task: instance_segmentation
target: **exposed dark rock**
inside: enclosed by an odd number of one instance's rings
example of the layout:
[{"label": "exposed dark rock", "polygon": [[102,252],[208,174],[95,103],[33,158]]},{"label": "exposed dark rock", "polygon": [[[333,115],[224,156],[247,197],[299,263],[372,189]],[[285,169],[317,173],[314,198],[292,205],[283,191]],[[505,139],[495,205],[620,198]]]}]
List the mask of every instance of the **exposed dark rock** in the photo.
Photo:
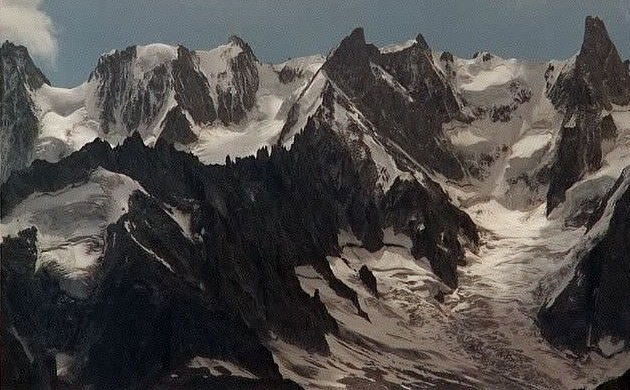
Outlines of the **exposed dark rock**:
[{"label": "exposed dark rock", "polygon": [[[329,180],[334,183],[341,175],[348,183],[348,187],[342,189],[338,195],[346,197],[351,194],[352,203],[348,206],[350,211],[350,226],[355,236],[360,239],[367,250],[375,251],[382,247],[382,227],[392,227],[412,238],[412,253],[417,259],[427,255],[434,271],[451,287],[457,286],[457,263],[463,263],[464,253],[459,243],[459,237],[463,237],[473,248],[477,244],[476,228],[467,216],[452,206],[447,196],[437,184],[428,179],[422,186],[415,180],[408,181],[396,179],[386,193],[378,196],[376,205],[372,205],[375,193],[379,193],[377,187],[378,173],[375,165],[361,142],[362,132],[357,124],[349,124],[347,128],[337,128],[336,132],[324,131],[321,127],[317,134],[320,140],[316,143],[307,143],[313,146],[301,159],[322,161],[322,167],[313,172],[332,172],[335,176]],[[336,92],[330,85],[324,89],[322,106],[312,119],[323,125],[332,121],[335,116],[335,104],[351,109],[351,104],[345,96]],[[331,161],[344,161],[343,167],[330,167]],[[338,172],[350,172],[347,167],[353,168],[357,173],[339,175]],[[437,215],[431,210],[448,210],[445,214]],[[406,162],[402,157],[400,161],[403,167]],[[367,154],[368,158],[364,159],[359,157]],[[429,225],[428,231],[423,230]],[[334,157],[329,156],[334,151]]]},{"label": "exposed dark rock", "polygon": [[0,326],[0,386],[4,389],[28,388],[39,389],[54,388],[56,381],[56,368],[54,356],[45,352],[32,350],[30,347],[25,347],[16,332],[14,327],[10,327],[6,314],[3,313],[3,322]]},{"label": "exposed dark rock", "polygon": [[[301,335],[297,341],[321,349],[323,340],[315,329],[335,330],[334,322],[323,312],[309,322],[316,325],[311,336],[307,337],[308,327],[293,321],[304,317],[304,313],[294,315],[293,310],[310,307],[297,292],[295,297],[286,296],[289,291],[301,291],[291,267],[306,261],[314,265],[328,280],[338,293],[358,304],[355,293],[329,273],[325,255],[338,255],[337,231],[341,228],[352,230],[372,251],[382,246],[382,228],[392,226],[412,237],[414,256],[428,256],[437,274],[452,286],[456,285],[456,265],[463,257],[459,235],[476,244],[476,231],[470,219],[448,203],[448,198],[435,183],[430,193],[417,183],[398,181],[379,207],[362,182],[364,175],[357,171],[344,148],[326,128],[314,129],[311,124],[308,130],[298,136],[290,152],[278,148],[270,155],[260,153],[257,159],[242,159],[226,167],[201,165],[194,157],[173,151],[159,141],[155,149],[147,149],[137,135],[129,139],[122,146],[114,150],[98,140],[55,165],[39,162],[13,180],[2,192],[2,212],[7,212],[32,191],[52,191],[74,182],[81,182],[98,166],[131,176],[157,197],[175,205],[183,199],[197,199],[204,207],[196,226],[198,232],[203,227],[208,234],[204,241],[208,255],[217,258],[208,264],[216,264],[220,272],[246,284],[255,283],[244,289],[233,289],[240,284],[224,284],[226,298],[242,310],[250,325],[257,329],[269,326],[275,331],[288,337],[300,328]],[[262,311],[251,307],[243,294],[253,290],[269,296],[259,302],[276,302]],[[262,286],[259,281],[242,279],[242,274],[232,268],[239,263],[254,267],[248,275],[268,274]],[[282,275],[292,275],[290,281],[272,282],[278,266],[259,268],[272,260],[289,268]],[[272,243],[266,239],[269,235],[276,237]],[[233,237],[229,242],[217,237]],[[265,252],[265,262],[258,256]],[[342,164],[336,169],[330,164]],[[302,303],[290,302],[298,298]],[[263,313],[277,313],[268,317]]]},{"label": "exposed dark rock", "polygon": [[122,51],[116,51],[101,57],[95,69],[90,76],[89,81],[96,84],[97,98],[95,104],[99,111],[101,126],[104,133],[115,131],[127,136],[136,130],[143,131],[161,125],[157,121],[169,97],[173,94],[182,111],[187,111],[196,124],[205,124],[213,122],[217,116],[211,96],[207,79],[197,67],[192,53],[182,45],[177,47],[177,57],[173,60],[158,64],[152,69],[147,69],[141,78],[135,75],[138,50],[136,46],[131,46]]},{"label": "exposed dark rock", "polygon": [[[504,100],[495,103],[487,102],[477,106],[470,106],[475,120],[479,120],[488,118],[493,122],[502,122],[506,123],[511,121],[515,112],[524,104],[531,100],[532,92],[528,86],[520,80],[514,80],[509,83],[508,88],[511,95],[511,100]],[[454,72],[450,63],[445,66],[448,72]],[[472,164],[468,160],[466,164]],[[472,161],[473,165],[477,161]]]},{"label": "exposed dark rock", "polygon": [[285,65],[278,74],[279,81],[285,84],[288,84],[292,82],[297,78],[301,77],[301,72],[292,67],[288,65]]},{"label": "exposed dark rock", "polygon": [[165,103],[166,97],[172,87],[172,81],[168,64],[161,64],[150,71],[140,81],[134,78],[133,68],[137,57],[137,46],[130,46],[124,50],[105,55],[100,58],[94,71],[90,74],[89,81],[97,83],[97,104],[100,110],[100,119],[101,128],[106,134],[112,131],[120,132],[125,135],[129,134],[142,126],[150,126]]},{"label": "exposed dark rock", "polygon": [[[350,98],[343,96],[328,82],[320,109],[295,138],[290,151],[280,147],[259,150],[256,156],[230,161],[224,166],[206,166],[190,154],[176,151],[170,144],[185,144],[196,141],[186,114],[199,124],[216,120],[239,122],[254,105],[259,82],[256,57],[240,38],[230,40],[244,50],[229,61],[234,78],[229,90],[219,89],[215,113],[205,76],[198,69],[193,53],[180,46],[176,60],[158,65],[139,80],[132,80],[136,47],[102,57],[90,80],[97,84],[104,131],[150,127],[163,110],[164,96],[174,91],[178,105],[170,110],[161,124],[164,128],[154,148],[146,147],[137,131],[116,148],[98,139],[55,164],[39,161],[13,175],[0,191],[2,217],[33,192],[53,192],[70,185],[83,185],[98,167],[134,178],[149,193],[135,192],[129,199],[127,213],[107,228],[104,247],[84,298],[72,298],[60,287],[63,277],[51,262],[35,270],[37,231],[28,229],[17,238],[5,238],[2,243],[2,312],[36,355],[37,364],[25,361],[25,350],[9,328],[2,328],[3,343],[10,345],[11,360],[16,362],[7,377],[30,383],[50,383],[56,380],[50,372],[52,351],[68,353],[76,358],[70,375],[61,379],[69,386],[92,384],[97,388],[172,386],[181,384],[166,374],[182,368],[195,355],[235,362],[258,376],[260,380],[189,375],[186,384],[291,388],[294,384],[283,381],[269,352],[263,346],[270,333],[315,353],[329,353],[325,335],[340,331],[316,291],[312,298],[302,290],[294,267],[311,264],[336,294],[354,303],[358,315],[369,320],[355,292],[334,275],[326,257],[341,255],[337,235],[342,230],[352,232],[367,250],[376,251],[383,247],[383,229],[391,228],[412,238],[412,256],[428,258],[435,273],[449,286],[457,287],[457,264],[463,264],[465,246],[475,247],[478,243],[477,230],[468,216],[452,205],[443,190],[427,176],[423,182],[397,179],[387,190],[377,186],[380,174],[369,154],[365,158],[359,137],[346,139],[330,124],[337,103],[345,107],[358,104],[389,138],[432,169],[456,178],[464,174],[441,133],[441,124],[459,112],[459,104],[447,82],[433,69],[430,49],[420,35],[414,45],[398,53],[382,54],[373,46],[365,43],[361,29],[354,31],[328,60],[328,73]],[[169,204],[184,210],[192,217],[187,233],[168,215]],[[376,279],[366,266],[358,274],[373,294],[378,295]],[[393,88],[380,72],[390,72],[406,92]],[[344,130],[356,136],[362,132],[356,124]],[[297,120],[297,105],[287,123]]]},{"label": "exposed dark rock", "polygon": [[[575,270],[572,279],[554,300],[540,310],[538,317],[543,335],[554,344],[566,346],[578,352],[584,352],[590,349],[599,350],[598,342],[608,336],[613,342],[624,342],[626,350],[630,344],[630,290],[618,286],[627,286],[630,282],[630,191],[627,186],[630,174],[626,169],[607,199],[603,199],[602,208],[593,215],[600,215],[599,223],[608,225],[598,227],[602,233],[587,241],[586,250],[577,253]],[[613,208],[611,220],[600,220],[606,217],[603,212],[604,203]],[[589,223],[592,229],[595,224]]]},{"label": "exposed dark rock", "polygon": [[30,91],[38,89],[44,84],[49,84],[48,80],[33,63],[26,48],[22,46],[15,45],[7,41],[0,48],[0,183],[6,180],[12,171],[22,169],[32,161],[34,144],[39,132],[39,124],[33,109],[33,103],[30,97]]},{"label": "exposed dark rock", "polygon": [[617,378],[608,381],[597,386],[596,390],[627,390],[630,386],[630,369],[621,376]]},{"label": "exposed dark rock", "polygon": [[612,109],[611,104],[626,105],[630,103],[630,72],[627,65],[623,63],[614,44],[611,40],[601,19],[589,16],[585,22],[585,32],[581,49],[576,59],[574,68],[571,73],[560,75],[558,81],[549,93],[555,105],[563,105],[568,106],[577,104],[598,105],[608,110]]},{"label": "exposed dark rock", "polygon": [[449,62],[453,62],[454,60],[452,53],[446,51],[442,53],[440,57],[440,61]]},{"label": "exposed dark rock", "polygon": [[224,124],[234,123],[238,123],[245,118],[246,114],[256,104],[256,93],[259,87],[258,62],[256,57],[248,44],[238,37],[232,36],[229,41],[243,49],[236,57],[229,59],[229,66],[232,74],[231,85],[228,89],[223,89],[217,84],[216,91],[218,97],[217,108],[218,117]]},{"label": "exposed dark rock", "polygon": [[[403,50],[391,53],[381,54],[375,46],[365,42],[363,30],[358,28],[342,41],[339,46],[327,60],[322,68],[335,84],[351,99],[353,103],[379,131],[382,136],[390,139],[421,163],[452,178],[461,178],[464,173],[461,165],[451,150],[449,142],[442,136],[441,124],[460,115],[460,107],[449,84],[434,68],[430,51],[422,40]],[[381,72],[388,72],[405,91],[392,87]]]},{"label": "exposed dark rock", "polygon": [[[167,222],[170,218],[136,192],[137,199],[130,201],[130,209],[149,207],[144,210],[137,210],[141,215],[130,215],[108,229],[109,242],[103,261],[106,274],[98,289],[88,328],[84,332],[83,340],[90,346],[85,353],[85,363],[81,369],[81,376],[88,383],[94,383],[100,388],[124,387],[144,381],[185,362],[195,356],[208,356],[236,362],[262,378],[280,378],[270,353],[260,344],[255,335],[236,313],[227,311],[221,299],[212,294],[212,275],[204,275],[209,293],[199,288],[199,281],[192,269],[202,267],[194,262],[203,258],[187,255],[180,235],[175,234],[176,225],[172,220],[164,233],[173,232],[171,236],[150,228],[153,222]],[[154,249],[169,268],[137,244],[135,239]],[[144,218],[150,215],[160,218],[156,221]]]},{"label": "exposed dark rock", "polygon": [[184,145],[192,143],[198,140],[198,138],[195,133],[193,133],[190,123],[181,109],[180,106],[176,106],[168,112],[162,124],[163,130],[160,134],[159,138],[170,144],[178,143]]},{"label": "exposed dark rock", "polygon": [[547,198],[547,213],[551,212],[558,204],[564,201],[565,191],[586,173],[592,172],[600,167],[602,158],[601,144],[604,139],[613,139],[616,135],[616,128],[610,116],[606,116],[604,111],[612,109],[612,104],[625,105],[630,103],[630,71],[622,61],[601,20],[590,16],[586,18],[583,43],[572,70],[560,74],[548,94],[554,105],[565,113],[557,153],[552,170],[552,177]]},{"label": "exposed dark rock", "polygon": [[[3,205],[15,204],[17,198],[37,189],[45,191],[84,181],[97,166],[132,176],[163,201],[185,207],[190,198],[199,206],[192,209],[193,231],[201,236],[203,244],[191,244],[151,198],[133,195],[128,215],[109,230],[103,263],[104,275],[96,296],[94,315],[81,345],[89,346],[81,377],[105,387],[137,382],[145,376],[152,377],[191,354],[217,356],[218,351],[233,351],[226,357],[246,365],[237,356],[249,356],[261,367],[261,354],[249,352],[238,355],[239,348],[256,345],[255,340],[239,330],[237,319],[242,318],[262,339],[270,329],[285,339],[311,351],[327,352],[324,332],[336,332],[336,324],[321,302],[302,291],[292,268],[300,262],[309,261],[319,269],[328,265],[324,254],[334,252],[336,245],[336,227],[326,224],[327,214],[321,215],[317,203],[304,203],[295,199],[301,196],[289,187],[292,167],[282,175],[292,157],[285,152],[277,151],[273,163],[268,153],[259,153],[257,159],[242,159],[227,167],[202,165],[192,156],[175,151],[159,140],[154,150],[146,147],[136,134],[116,150],[97,140],[57,164],[38,162],[2,191]],[[111,356],[133,350],[137,359],[121,361]],[[208,344],[212,340],[231,343],[226,331],[240,339],[239,344]],[[356,294],[331,274],[338,290]],[[169,268],[141,248],[148,247],[167,263]],[[123,343],[130,335],[145,347]],[[95,333],[105,337],[99,342],[88,336]],[[319,227],[314,215],[324,219]],[[312,225],[302,223],[303,218],[311,219]],[[179,343],[195,336],[195,342]],[[160,335],[170,335],[168,344]],[[199,291],[199,282],[203,283],[205,291]],[[137,316],[147,321],[129,320]],[[189,344],[199,349],[186,349]]]},{"label": "exposed dark rock", "polygon": [[366,265],[362,265],[359,271],[359,277],[360,279],[366,287],[374,296],[378,297],[377,281],[373,273],[369,269]]},{"label": "exposed dark rock", "polygon": [[442,290],[438,290],[435,296],[434,297],[436,301],[440,303],[444,303],[445,299],[445,294]]},{"label": "exposed dark rock", "polygon": [[411,181],[402,181],[397,179],[382,201],[381,208],[384,214],[384,226],[392,226],[396,229],[408,235],[412,240],[413,245],[411,251],[415,258],[419,259],[425,256],[428,258],[433,270],[449,287],[456,288],[458,279],[456,266],[465,264],[464,248],[459,243],[460,238],[469,240],[470,246],[474,248],[478,243],[477,230],[475,225],[466,214],[452,205],[443,191],[436,183],[428,182],[429,189],[424,189],[419,183]]},{"label": "exposed dark rock", "polygon": [[183,110],[186,110],[197,124],[206,124],[212,122],[218,117],[210,94],[208,82],[205,76],[197,68],[191,52],[185,47],[180,45],[177,49],[178,56],[172,63],[175,98]]},{"label": "exposed dark rock", "polygon": [[428,44],[424,38],[422,34],[419,33],[416,38],[416,44],[420,49],[428,51],[430,48]]},{"label": "exposed dark rock", "polygon": [[[227,124],[240,122],[254,106],[256,102],[256,93],[259,86],[258,61],[251,49],[243,40],[237,37],[231,37],[229,42],[242,50],[233,58],[226,59],[230,71],[216,76],[222,81],[212,86],[198,65],[199,60],[194,53],[179,44],[177,54],[173,60],[157,64],[151,69],[143,69],[139,64],[144,60],[138,57],[138,48],[134,46],[102,56],[88,81],[96,84],[97,96],[93,106],[88,107],[93,115],[98,114],[103,132],[107,134],[113,131],[126,135],[139,130],[144,137],[147,131],[155,128],[166,122],[158,123],[171,96],[175,98],[180,110],[188,113],[195,124],[202,125],[211,123],[218,119]],[[182,134],[173,138],[185,139],[190,135]],[[137,73],[139,69],[144,73],[138,77]],[[213,101],[212,96],[216,96],[217,102]]]},{"label": "exposed dark rock", "polygon": [[99,99],[101,102],[101,115],[99,119],[103,122],[101,125],[105,133],[109,133],[109,124],[116,121],[115,115],[114,111],[118,100],[120,100],[125,92],[125,83],[128,78],[123,76],[128,73],[132,62],[136,55],[136,46],[131,46],[122,51],[116,51],[112,54],[100,57],[97,65],[95,69],[90,75],[88,81],[99,79],[98,91]]},{"label": "exposed dark rock", "polygon": [[[37,255],[35,229],[23,231],[15,238],[4,238],[2,245],[2,302],[3,324],[13,324],[14,333],[23,336],[19,345],[7,338],[8,350],[14,364],[6,366],[10,375],[2,378],[8,383],[45,383],[48,388],[55,376],[42,377],[47,372],[55,372],[55,362],[43,351],[64,351],[77,357],[73,376],[63,380],[73,386],[91,384],[99,388],[124,388],[145,383],[196,356],[207,356],[235,362],[264,380],[280,381],[280,376],[270,354],[260,343],[256,335],[217,293],[220,276],[207,272],[208,264],[204,262],[203,247],[185,238],[180,228],[162,209],[159,202],[137,191],[130,200],[129,214],[108,228],[107,241],[93,293],[86,302],[75,303],[60,291],[57,278],[49,276],[48,266],[35,272],[35,263]],[[33,363],[12,359],[20,357],[20,346],[27,342],[29,360],[36,357]]]},{"label": "exposed dark rock", "polygon": [[474,59],[479,58],[477,57],[482,56],[482,61],[485,62],[492,60],[494,57],[492,54],[485,51],[478,51],[474,53],[472,57]]},{"label": "exposed dark rock", "polygon": [[51,83],[41,71],[40,69],[36,67],[31,58],[26,47],[20,45],[16,45],[8,41],[5,41],[0,48],[0,51],[4,61],[13,61],[13,66],[17,67],[31,90],[35,90],[39,88],[44,84],[50,85]]},{"label": "exposed dark rock", "polygon": [[508,105],[501,105],[499,106],[493,106],[490,111],[490,117],[493,122],[509,122],[511,119],[511,114],[514,110],[512,106]]},{"label": "exposed dark rock", "polygon": [[63,348],[74,338],[76,328],[71,326],[73,320],[77,320],[76,313],[82,313],[81,308],[60,292],[59,286],[47,271],[35,273],[35,264],[37,260],[36,233],[35,227],[21,232],[15,237],[5,237],[0,247],[2,262],[0,262],[1,288],[1,298],[0,309],[2,316],[0,323],[0,355],[1,383],[3,388],[10,388],[28,386],[32,388],[49,388],[56,383],[56,367],[54,355],[49,352],[49,348]]},{"label": "exposed dark rock", "polygon": [[600,112],[586,107],[574,110],[575,120],[575,126],[570,127],[566,124],[562,126],[554,162],[551,169],[551,178],[547,196],[547,214],[565,200],[565,191],[582,178],[585,173],[595,171],[601,167],[602,159],[602,141],[607,140],[614,140],[617,134],[617,130],[612,117],[608,115],[600,119]]}]

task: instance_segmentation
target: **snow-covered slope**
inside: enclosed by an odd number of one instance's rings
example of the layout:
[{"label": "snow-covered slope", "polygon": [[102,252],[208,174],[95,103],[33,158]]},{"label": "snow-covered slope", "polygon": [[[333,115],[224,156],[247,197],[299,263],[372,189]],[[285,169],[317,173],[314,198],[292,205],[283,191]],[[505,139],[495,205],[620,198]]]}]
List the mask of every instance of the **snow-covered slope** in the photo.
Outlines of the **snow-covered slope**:
[{"label": "snow-covered slope", "polygon": [[553,61],[546,63],[533,63],[512,59],[504,59],[486,52],[477,53],[473,59],[461,59],[447,52],[435,53],[436,64],[449,79],[465,102],[473,120],[469,122],[453,121],[444,125],[444,129],[461,156],[470,173],[469,180],[480,196],[493,196],[509,208],[532,209],[544,202],[547,188],[545,172],[553,155],[553,150],[562,116],[553,106],[547,96],[548,81],[554,74],[547,69],[561,66],[567,61]]},{"label": "snow-covered slope", "polygon": [[285,124],[290,107],[320,68],[325,60],[320,56],[311,56],[302,58],[295,58],[278,65],[258,63],[257,68],[259,83],[255,96],[255,102],[246,116],[237,124],[224,124],[218,123],[208,126],[198,128],[199,141],[189,149],[205,163],[223,164],[228,156],[232,159],[239,157],[245,157],[255,154],[257,150],[263,147],[270,148],[277,143],[282,129]]},{"label": "snow-covered slope", "polygon": [[627,313],[630,297],[628,289],[620,286],[627,286],[630,275],[630,260],[628,256],[628,213],[630,209],[629,191],[630,181],[630,168],[626,168],[607,196],[592,216],[588,230],[567,256],[565,265],[547,282],[553,289],[539,315],[543,332],[552,342],[581,350],[595,349],[605,356],[611,356],[626,350],[630,340],[630,324]]},{"label": "snow-covered slope", "polygon": [[39,257],[36,266],[36,270],[43,266],[56,269],[61,276],[61,285],[70,295],[85,298],[89,292],[89,282],[97,268],[98,259],[103,255],[106,228],[117,221],[127,210],[128,199],[133,191],[142,190],[139,184],[126,176],[109,172],[103,169],[99,169],[92,173],[88,181],[78,186],[70,186],[52,193],[37,193],[30,196],[13,209],[11,213],[3,217],[0,227],[3,236],[16,236],[21,231],[33,226],[37,229]]},{"label": "snow-covered slope", "polygon": [[[52,87],[47,84],[32,90],[33,107],[40,124],[39,134],[34,149],[34,158],[56,161],[98,137],[105,139],[114,145],[118,144],[134,131],[138,131],[149,146],[155,143],[165,127],[176,128],[175,134],[169,133],[169,140],[194,153],[207,163],[224,163],[226,158],[244,157],[253,154],[261,147],[275,145],[285,122],[288,108],[323,63],[325,58],[317,55],[292,59],[277,65],[260,63],[247,44],[238,37],[231,37],[227,43],[209,51],[199,50],[191,52],[182,47],[157,44],[130,47],[122,51],[113,51],[103,55],[88,82],[71,89]],[[173,119],[182,114],[184,121],[171,121],[171,111]],[[188,85],[192,76],[195,84]]]},{"label": "snow-covered slope", "polygon": [[0,46],[0,184],[8,178],[12,171],[22,169],[29,165],[33,158],[33,149],[38,136],[38,125],[31,95],[32,92],[50,83],[33,63],[25,47],[13,45],[7,41]]}]

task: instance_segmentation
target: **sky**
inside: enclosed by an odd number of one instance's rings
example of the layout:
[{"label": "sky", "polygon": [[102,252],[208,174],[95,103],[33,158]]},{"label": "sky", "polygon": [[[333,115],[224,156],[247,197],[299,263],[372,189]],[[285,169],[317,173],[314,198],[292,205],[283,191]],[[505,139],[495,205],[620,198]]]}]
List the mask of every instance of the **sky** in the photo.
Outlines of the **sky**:
[{"label": "sky", "polygon": [[584,20],[587,15],[598,15],[604,20],[611,36],[623,58],[630,58],[630,0],[465,0],[415,1],[387,0],[119,0],[0,0],[0,40],[6,39],[26,45],[38,64],[55,86],[75,86],[86,80],[101,54],[132,45],[158,42],[184,45],[191,49],[210,49],[226,41],[231,34],[238,35],[249,43],[260,60],[266,62],[280,62],[288,58],[318,53],[325,54],[356,26],[364,27],[367,40],[378,45],[407,41],[421,32],[432,48],[449,51],[461,57],[470,57],[475,51],[486,50],[503,57],[540,60],[568,58],[579,50],[583,36]]}]

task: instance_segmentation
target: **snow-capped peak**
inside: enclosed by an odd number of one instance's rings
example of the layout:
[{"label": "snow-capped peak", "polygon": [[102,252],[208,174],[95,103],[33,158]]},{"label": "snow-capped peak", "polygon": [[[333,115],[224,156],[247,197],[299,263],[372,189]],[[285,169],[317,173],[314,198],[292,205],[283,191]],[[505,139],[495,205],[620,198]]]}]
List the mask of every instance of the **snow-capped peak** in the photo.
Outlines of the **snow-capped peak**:
[{"label": "snow-capped peak", "polygon": [[178,54],[176,46],[172,46],[160,43],[151,44],[142,46],[136,46],[136,65],[139,71],[143,74],[165,63],[169,63],[177,58]]},{"label": "snow-capped peak", "polygon": [[213,80],[219,82],[223,80],[229,79],[230,66],[230,61],[244,51],[240,46],[230,41],[213,49],[207,51],[197,50],[194,53],[198,59],[200,69],[208,80]]}]

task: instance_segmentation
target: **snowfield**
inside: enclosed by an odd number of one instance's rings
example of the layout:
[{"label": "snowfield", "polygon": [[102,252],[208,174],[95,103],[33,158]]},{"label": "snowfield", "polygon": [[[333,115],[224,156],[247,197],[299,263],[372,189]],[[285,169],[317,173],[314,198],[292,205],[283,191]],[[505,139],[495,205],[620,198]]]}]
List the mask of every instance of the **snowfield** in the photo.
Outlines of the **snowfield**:
[{"label": "snowfield", "polygon": [[36,193],[31,195],[12,210],[11,214],[3,218],[0,227],[3,236],[15,236],[20,231],[35,225],[37,229],[37,246],[39,253],[36,269],[45,264],[59,270],[67,282],[62,284],[70,295],[85,297],[92,272],[96,267],[103,250],[105,231],[108,225],[116,222],[127,210],[127,202],[132,192],[138,190],[143,191],[139,184],[125,175],[115,174],[99,167],[91,176],[88,182],[80,185],[72,185],[54,193]]},{"label": "snowfield", "polygon": [[[84,299],[90,291],[93,274],[99,266],[99,260],[104,250],[107,226],[117,222],[128,210],[128,200],[134,191],[146,192],[139,183],[125,175],[111,172],[99,167],[85,183],[75,184],[53,193],[34,193],[18,204],[0,223],[0,238],[7,236],[16,236],[20,231],[34,226],[37,230],[37,242],[38,256],[36,270],[45,265],[58,271],[61,286],[70,296]],[[190,215],[164,204],[164,209],[179,226],[186,237],[193,240],[190,230]],[[132,225],[128,220],[125,226],[137,244],[172,271],[170,265],[135,239]]]},{"label": "snowfield", "polygon": [[551,134],[540,134],[536,135],[530,135],[520,139],[517,143],[512,146],[512,151],[511,158],[530,158],[535,152],[543,149],[549,146],[550,142],[553,137]]},{"label": "snowfield", "polygon": [[459,83],[463,90],[479,92],[477,91],[483,91],[493,86],[498,86],[503,85],[519,77],[522,71],[520,63],[515,59],[504,60],[495,56],[490,61],[483,61],[482,58],[486,53],[481,53],[476,58],[469,60],[461,60],[455,63],[458,71]]}]

